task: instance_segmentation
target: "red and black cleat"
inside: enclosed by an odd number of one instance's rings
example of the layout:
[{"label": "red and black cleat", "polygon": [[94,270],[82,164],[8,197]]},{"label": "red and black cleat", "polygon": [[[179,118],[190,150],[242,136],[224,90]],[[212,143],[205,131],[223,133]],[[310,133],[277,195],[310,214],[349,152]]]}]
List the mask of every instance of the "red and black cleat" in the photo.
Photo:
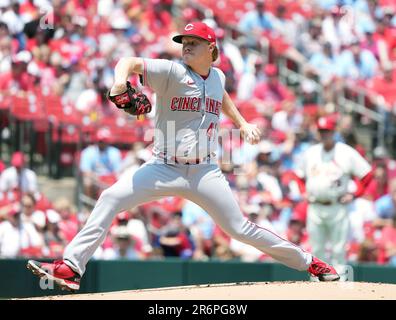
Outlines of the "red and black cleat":
[{"label": "red and black cleat", "polygon": [[321,281],[336,281],[340,279],[340,277],[334,268],[326,263],[315,257],[313,257],[313,259],[308,269],[308,271],[312,276],[317,277]]},{"label": "red and black cleat", "polygon": [[32,260],[29,260],[27,264],[27,268],[32,271],[33,274],[41,278],[45,277],[49,280],[53,281],[63,290],[74,291],[79,290],[81,277],[79,274],[74,271],[66,264],[62,261],[55,261],[52,263],[43,263]]}]

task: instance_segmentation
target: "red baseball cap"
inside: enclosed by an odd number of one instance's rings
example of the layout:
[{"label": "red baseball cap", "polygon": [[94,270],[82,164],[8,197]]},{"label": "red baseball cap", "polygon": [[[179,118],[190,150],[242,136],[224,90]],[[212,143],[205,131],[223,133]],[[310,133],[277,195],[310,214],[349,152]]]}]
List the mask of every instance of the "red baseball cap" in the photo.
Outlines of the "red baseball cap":
[{"label": "red baseball cap", "polygon": [[273,76],[277,75],[278,71],[277,67],[275,66],[277,65],[272,64],[268,64],[264,67],[264,71],[267,76]]},{"label": "red baseball cap", "polygon": [[177,42],[178,43],[182,43],[182,39],[184,36],[188,36],[197,37],[205,40],[212,43],[216,43],[216,36],[214,30],[204,23],[202,22],[191,22],[193,23],[188,23],[185,27],[183,33],[179,35],[173,37],[173,41]]},{"label": "red baseball cap", "polygon": [[320,117],[317,122],[317,128],[320,130],[327,130],[334,131],[336,128],[336,122],[334,118],[329,116],[325,117]]},{"label": "red baseball cap", "polygon": [[111,133],[109,129],[105,128],[102,128],[97,131],[96,136],[97,141],[110,142],[111,138]]},{"label": "red baseball cap", "polygon": [[11,165],[15,167],[23,167],[25,163],[24,156],[24,154],[22,152],[18,151],[13,153],[11,161]]},{"label": "red baseball cap", "polygon": [[21,213],[21,208],[19,203],[14,203],[16,204],[13,204],[7,213],[8,216],[11,217],[15,216]]},{"label": "red baseball cap", "polygon": [[118,213],[116,217],[119,220],[129,220],[129,215],[128,211],[123,211],[119,213]]}]

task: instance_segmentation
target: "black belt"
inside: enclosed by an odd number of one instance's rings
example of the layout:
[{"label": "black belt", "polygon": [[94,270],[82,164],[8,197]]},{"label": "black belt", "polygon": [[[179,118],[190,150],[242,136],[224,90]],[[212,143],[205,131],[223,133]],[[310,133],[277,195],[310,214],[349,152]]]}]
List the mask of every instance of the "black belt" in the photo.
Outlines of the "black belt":
[{"label": "black belt", "polygon": [[204,161],[207,157],[200,159],[199,158],[193,159],[186,159],[175,157],[171,157],[170,161],[171,161],[177,164],[182,164],[187,165],[198,164]]},{"label": "black belt", "polygon": [[320,201],[316,200],[314,201],[309,202],[313,204],[318,204],[326,206],[331,205],[336,203],[332,201]]},{"label": "black belt", "polygon": [[157,156],[162,159],[163,159],[166,164],[170,163],[173,164],[173,163],[177,164],[190,165],[194,165],[202,163],[210,159],[211,155],[208,155],[202,158],[188,159],[172,156],[171,157],[167,157],[166,154],[162,153],[161,153]]}]

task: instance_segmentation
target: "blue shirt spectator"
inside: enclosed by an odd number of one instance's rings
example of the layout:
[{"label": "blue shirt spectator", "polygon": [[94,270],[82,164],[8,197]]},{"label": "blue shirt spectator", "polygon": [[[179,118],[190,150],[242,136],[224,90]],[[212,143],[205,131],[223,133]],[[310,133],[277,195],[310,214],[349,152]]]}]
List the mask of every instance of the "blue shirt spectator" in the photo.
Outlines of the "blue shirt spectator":
[{"label": "blue shirt spectator", "polygon": [[110,138],[111,134],[108,130],[103,128],[98,131],[97,136],[98,144],[89,146],[83,150],[81,154],[80,165],[80,170],[84,173],[93,173],[99,176],[109,175],[112,174],[116,174],[120,167],[121,163],[121,154],[120,150],[108,144],[110,142]]},{"label": "blue shirt spectator", "polygon": [[239,28],[244,32],[248,33],[253,32],[258,30],[263,31],[269,31],[273,29],[273,24],[271,21],[271,15],[265,11],[264,1],[257,1],[256,8],[255,10],[248,12],[244,15],[239,23]]},{"label": "blue shirt spectator", "polygon": [[187,201],[182,210],[182,223],[191,229],[195,225],[200,231],[204,239],[211,239],[214,231],[215,225],[208,213],[200,207],[191,201]]},{"label": "blue shirt spectator", "polygon": [[386,219],[390,219],[396,216],[396,178],[393,178],[389,183],[389,193],[376,200],[374,206],[375,204],[375,208],[377,215],[381,218]]},{"label": "blue shirt spectator", "polygon": [[383,196],[376,201],[375,202],[375,210],[377,214],[380,218],[386,219],[390,219],[395,216],[396,212],[396,207],[391,195],[387,194],[387,195]]},{"label": "blue shirt spectator", "polygon": [[93,172],[100,176],[103,175],[112,174],[117,172],[120,166],[121,160],[121,155],[120,151],[116,148],[112,146],[107,146],[104,150],[100,150],[97,145],[93,145],[88,147],[82,151],[81,158],[80,167],[81,171],[86,172]]},{"label": "blue shirt spectator", "polygon": [[265,31],[274,29],[273,28],[273,26],[268,14],[264,13],[265,14],[259,14],[261,13],[255,11],[253,12],[248,12],[243,18],[240,22],[239,26],[242,31],[247,32],[245,33],[251,32],[256,29]]},{"label": "blue shirt spectator", "polygon": [[316,4],[323,9],[328,10],[329,10],[335,6],[340,5],[340,6],[344,6],[345,5],[350,6],[354,5],[355,2],[360,2],[362,1],[350,0],[315,0]]},{"label": "blue shirt spectator", "polygon": [[365,49],[361,49],[358,43],[353,43],[350,50],[346,50],[342,52],[338,60],[338,75],[342,77],[357,80],[359,79],[364,80],[372,78],[376,73],[378,67],[378,63],[374,55],[370,51]]},{"label": "blue shirt spectator", "polygon": [[322,9],[329,10],[334,6],[338,4],[338,0],[316,0],[316,4],[322,8]]},{"label": "blue shirt spectator", "polygon": [[304,142],[297,142],[290,155],[283,154],[282,159],[282,168],[285,170],[294,170],[298,167],[301,160],[305,152],[311,145],[311,143],[303,141]]},{"label": "blue shirt spectator", "polygon": [[309,63],[314,69],[320,77],[321,83],[329,83],[332,79],[337,73],[338,55],[333,54],[332,47],[330,43],[326,42],[323,46],[322,51],[313,54],[310,59]]}]

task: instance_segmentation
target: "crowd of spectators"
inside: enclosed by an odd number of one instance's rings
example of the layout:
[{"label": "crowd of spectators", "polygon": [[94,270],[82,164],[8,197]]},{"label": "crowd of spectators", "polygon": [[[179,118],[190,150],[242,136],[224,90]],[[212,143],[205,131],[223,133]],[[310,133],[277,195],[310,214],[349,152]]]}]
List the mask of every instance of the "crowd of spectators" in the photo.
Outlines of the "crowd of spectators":
[{"label": "crowd of spectators", "polygon": [[[396,8],[392,1],[361,0],[327,1],[258,1],[245,3],[242,12],[230,27],[224,14],[233,9],[231,4],[222,11],[217,8],[221,2],[197,1],[204,7],[210,7],[215,16],[207,16],[201,7],[192,7],[186,1],[158,0],[102,0],[94,1],[0,0],[0,111],[9,109],[14,96],[35,96],[38,103],[47,96],[59,96],[65,113],[80,119],[79,125],[89,127],[93,133],[84,150],[76,155],[74,163],[81,173],[85,194],[95,199],[102,188],[111,183],[128,170],[134,170],[150,157],[149,142],[134,138],[127,146],[114,138],[116,129],[125,128],[118,136],[135,136],[137,121],[109,106],[104,94],[112,86],[114,65],[121,56],[179,59],[180,48],[171,41],[172,35],[191,20],[203,20],[216,29],[220,54],[215,64],[227,75],[226,88],[244,116],[259,126],[263,132],[260,144],[253,146],[226,136],[220,140],[219,163],[232,188],[244,214],[257,223],[277,233],[308,250],[310,246],[305,227],[307,206],[301,186],[293,174],[305,150],[318,140],[314,121],[321,115],[333,114],[338,117],[337,139],[351,145],[371,161],[376,175],[364,196],[355,200],[350,206],[351,233],[347,251],[349,261],[396,264],[396,162],[382,145],[371,149],[363,146],[356,135],[354,117],[340,113],[334,89],[341,80],[382,96],[375,99],[386,116],[389,131],[394,127],[395,88]],[[93,257],[99,259],[144,259],[167,256],[175,256],[187,259],[240,259],[244,261],[271,261],[269,257],[251,247],[231,239],[215,225],[208,214],[193,203],[172,196],[118,214],[106,240]],[[28,256],[57,258],[87,219],[89,212],[79,211],[64,197],[50,203],[38,189],[35,174],[26,168],[23,153],[13,153],[8,169],[0,160],[0,257]],[[287,55],[301,62],[306,79],[293,90],[279,80],[280,68],[273,56],[264,56],[257,50],[259,39],[266,37],[275,53]],[[156,98],[149,89],[142,87],[137,78],[131,78],[132,84],[141,88],[154,103]],[[221,117],[221,130],[234,128],[226,118]],[[143,133],[152,127],[152,113],[143,124]],[[8,118],[1,113],[1,131],[9,125]],[[318,94],[324,91],[323,104],[318,104]],[[238,37],[233,36],[235,29],[239,30]]]}]

